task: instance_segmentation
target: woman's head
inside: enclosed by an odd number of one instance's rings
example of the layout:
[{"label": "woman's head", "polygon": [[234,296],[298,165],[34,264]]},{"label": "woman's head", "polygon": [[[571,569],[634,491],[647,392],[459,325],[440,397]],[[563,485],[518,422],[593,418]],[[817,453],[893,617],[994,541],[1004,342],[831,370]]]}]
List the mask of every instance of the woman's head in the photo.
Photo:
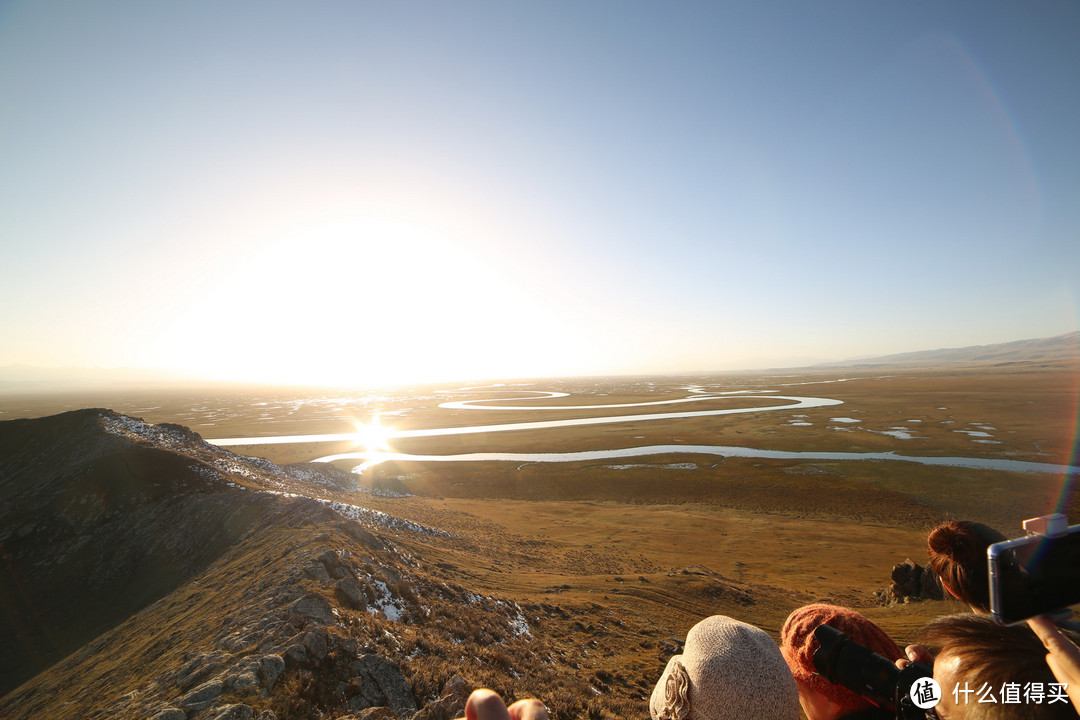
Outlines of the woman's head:
[{"label": "woman's head", "polygon": [[800,703],[794,681],[775,642],[768,634],[758,628],[725,616],[711,616],[695,625],[687,635],[683,653],[670,659],[650,698],[650,713],[652,720],[766,720],[798,720]]},{"label": "woman's head", "polygon": [[987,565],[987,549],[990,545],[1007,539],[1000,533],[984,524],[968,521],[951,521],[935,527],[928,536],[929,566],[949,593],[969,605],[975,611],[986,613],[990,611],[988,570]]},{"label": "woman's head", "polygon": [[817,672],[813,662],[813,656],[820,646],[813,632],[820,626],[826,624],[843,633],[852,641],[893,662],[903,656],[901,650],[889,636],[869,619],[857,612],[843,607],[825,604],[812,604],[797,609],[789,615],[781,631],[781,652],[796,681],[803,709],[811,720],[841,717],[848,714],[874,707],[871,702],[843,686],[831,682]]}]

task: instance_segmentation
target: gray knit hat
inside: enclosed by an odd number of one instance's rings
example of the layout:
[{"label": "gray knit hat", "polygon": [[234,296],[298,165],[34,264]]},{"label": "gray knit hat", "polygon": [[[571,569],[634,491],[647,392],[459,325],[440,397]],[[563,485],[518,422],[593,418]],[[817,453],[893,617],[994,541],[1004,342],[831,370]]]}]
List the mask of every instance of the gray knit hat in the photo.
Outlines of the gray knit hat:
[{"label": "gray knit hat", "polygon": [[716,615],[702,620],[688,632],[683,654],[670,659],[650,698],[650,714],[653,720],[798,720],[800,709],[796,684],[776,644],[768,634],[758,628],[725,616]]}]

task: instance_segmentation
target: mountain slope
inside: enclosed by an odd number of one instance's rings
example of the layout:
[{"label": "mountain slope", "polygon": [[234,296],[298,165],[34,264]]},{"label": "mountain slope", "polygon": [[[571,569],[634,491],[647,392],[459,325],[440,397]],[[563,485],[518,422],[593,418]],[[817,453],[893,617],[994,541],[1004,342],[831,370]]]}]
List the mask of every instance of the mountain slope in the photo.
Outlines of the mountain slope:
[{"label": "mountain slope", "polygon": [[[445,554],[475,558],[475,540],[354,504],[365,492],[351,476],[322,465],[279,466],[209,445],[182,426],[148,424],[107,410],[83,410],[46,418],[0,422],[0,598],[4,635],[18,640],[0,645],[3,683],[0,718],[154,718],[164,720],[343,718],[368,710],[376,717],[442,720],[460,715],[468,689],[485,684],[512,696],[543,694],[561,717],[576,717],[614,709],[620,715],[639,714],[660,657],[647,629],[613,618],[596,604],[519,603],[474,592],[458,582],[472,572],[437,560]],[[749,595],[721,578],[695,574],[681,581],[689,594],[710,602],[726,592],[741,607]],[[484,541],[511,548],[518,541],[504,537]],[[663,645],[661,656],[678,646]]]},{"label": "mountain slope", "polygon": [[[98,411],[80,411],[40,421],[11,421],[0,431],[0,477],[0,527],[5,556],[3,595],[5,611],[0,617],[0,633],[11,640],[0,651],[0,692],[4,692],[179,585],[213,561],[265,511],[265,498],[249,498],[241,489],[230,486],[199,459],[133,440],[124,417]],[[177,522],[177,518],[198,518],[198,522]]]}]

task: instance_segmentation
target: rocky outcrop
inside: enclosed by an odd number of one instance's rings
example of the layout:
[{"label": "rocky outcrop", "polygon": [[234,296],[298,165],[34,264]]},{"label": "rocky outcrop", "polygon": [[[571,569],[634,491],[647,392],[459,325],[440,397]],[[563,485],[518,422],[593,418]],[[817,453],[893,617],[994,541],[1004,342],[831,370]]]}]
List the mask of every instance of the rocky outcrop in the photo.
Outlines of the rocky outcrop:
[{"label": "rocky outcrop", "polygon": [[929,568],[925,568],[909,558],[894,566],[891,575],[892,583],[886,588],[877,593],[878,600],[883,604],[889,605],[893,604],[924,600],[942,600],[944,596],[941,584]]}]

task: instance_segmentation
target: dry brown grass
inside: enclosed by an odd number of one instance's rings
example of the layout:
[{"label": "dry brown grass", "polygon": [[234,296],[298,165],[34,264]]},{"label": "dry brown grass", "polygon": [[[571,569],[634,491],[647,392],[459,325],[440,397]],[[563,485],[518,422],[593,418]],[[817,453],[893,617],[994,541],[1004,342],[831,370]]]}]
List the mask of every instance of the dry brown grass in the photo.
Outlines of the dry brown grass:
[{"label": "dry brown grass", "polygon": [[[396,534],[395,542],[417,560],[419,582],[392,585],[412,608],[388,639],[380,622],[364,612],[346,612],[345,630],[399,664],[419,701],[431,699],[456,675],[514,698],[539,695],[560,718],[643,717],[653,684],[689,628],[707,614],[728,614],[760,626],[776,638],[785,615],[801,604],[822,600],[858,607],[904,644],[928,618],[957,609],[945,602],[878,607],[872,593],[888,584],[891,566],[909,557],[922,563],[928,527],[947,517],[975,518],[1017,535],[1020,519],[1049,511],[1061,492],[1061,477],[921,466],[896,462],[802,462],[673,455],[630,461],[644,467],[612,470],[614,462],[525,465],[503,463],[382,465],[374,475],[399,477],[416,497],[385,498],[359,493],[327,494],[455,533],[451,539]],[[778,388],[784,393],[842,398],[846,405],[805,411],[810,427],[793,427],[787,414],[778,412],[545,431],[417,440],[408,449],[422,452],[564,450],[666,443],[738,445],[792,450],[879,451],[1067,462],[1075,439],[1076,376],[1068,367],[1031,367],[865,374],[851,382]],[[249,701],[284,718],[332,712],[332,672],[323,677],[290,671],[272,698]],[[115,649],[115,659],[80,678],[79,691],[107,694],[130,667],[150,672],[181,659],[136,643]],[[166,599],[175,619],[163,628],[132,624],[134,633],[166,633],[177,645],[204,642],[196,637],[200,619],[215,611],[196,587],[185,588]],[[226,435],[345,431],[345,420],[329,416],[293,417],[266,426],[248,412],[231,424],[202,427],[203,434]],[[439,397],[422,406],[405,398],[387,403],[386,408],[415,407],[402,427],[479,424],[514,421],[514,413],[440,412]],[[518,603],[529,622],[531,637],[519,637],[459,594],[465,591]],[[302,461],[334,450],[326,445],[253,446],[247,451],[282,462]],[[248,554],[279,562],[299,542],[284,529]],[[621,388],[603,403],[680,396],[675,382],[650,394]],[[971,423],[991,425],[999,445],[978,444],[954,430]],[[906,424],[922,437],[905,441],[872,432]],[[169,421],[186,400],[175,398],[145,417]],[[829,417],[858,417],[863,431],[836,431]],[[808,373],[782,382],[830,379],[852,373]],[[1080,521],[1080,508],[1073,498],[1067,507],[1073,522]],[[664,467],[677,461],[697,464],[693,470]],[[229,582],[251,582],[259,573],[236,577]],[[709,402],[669,409],[707,409]]]}]

